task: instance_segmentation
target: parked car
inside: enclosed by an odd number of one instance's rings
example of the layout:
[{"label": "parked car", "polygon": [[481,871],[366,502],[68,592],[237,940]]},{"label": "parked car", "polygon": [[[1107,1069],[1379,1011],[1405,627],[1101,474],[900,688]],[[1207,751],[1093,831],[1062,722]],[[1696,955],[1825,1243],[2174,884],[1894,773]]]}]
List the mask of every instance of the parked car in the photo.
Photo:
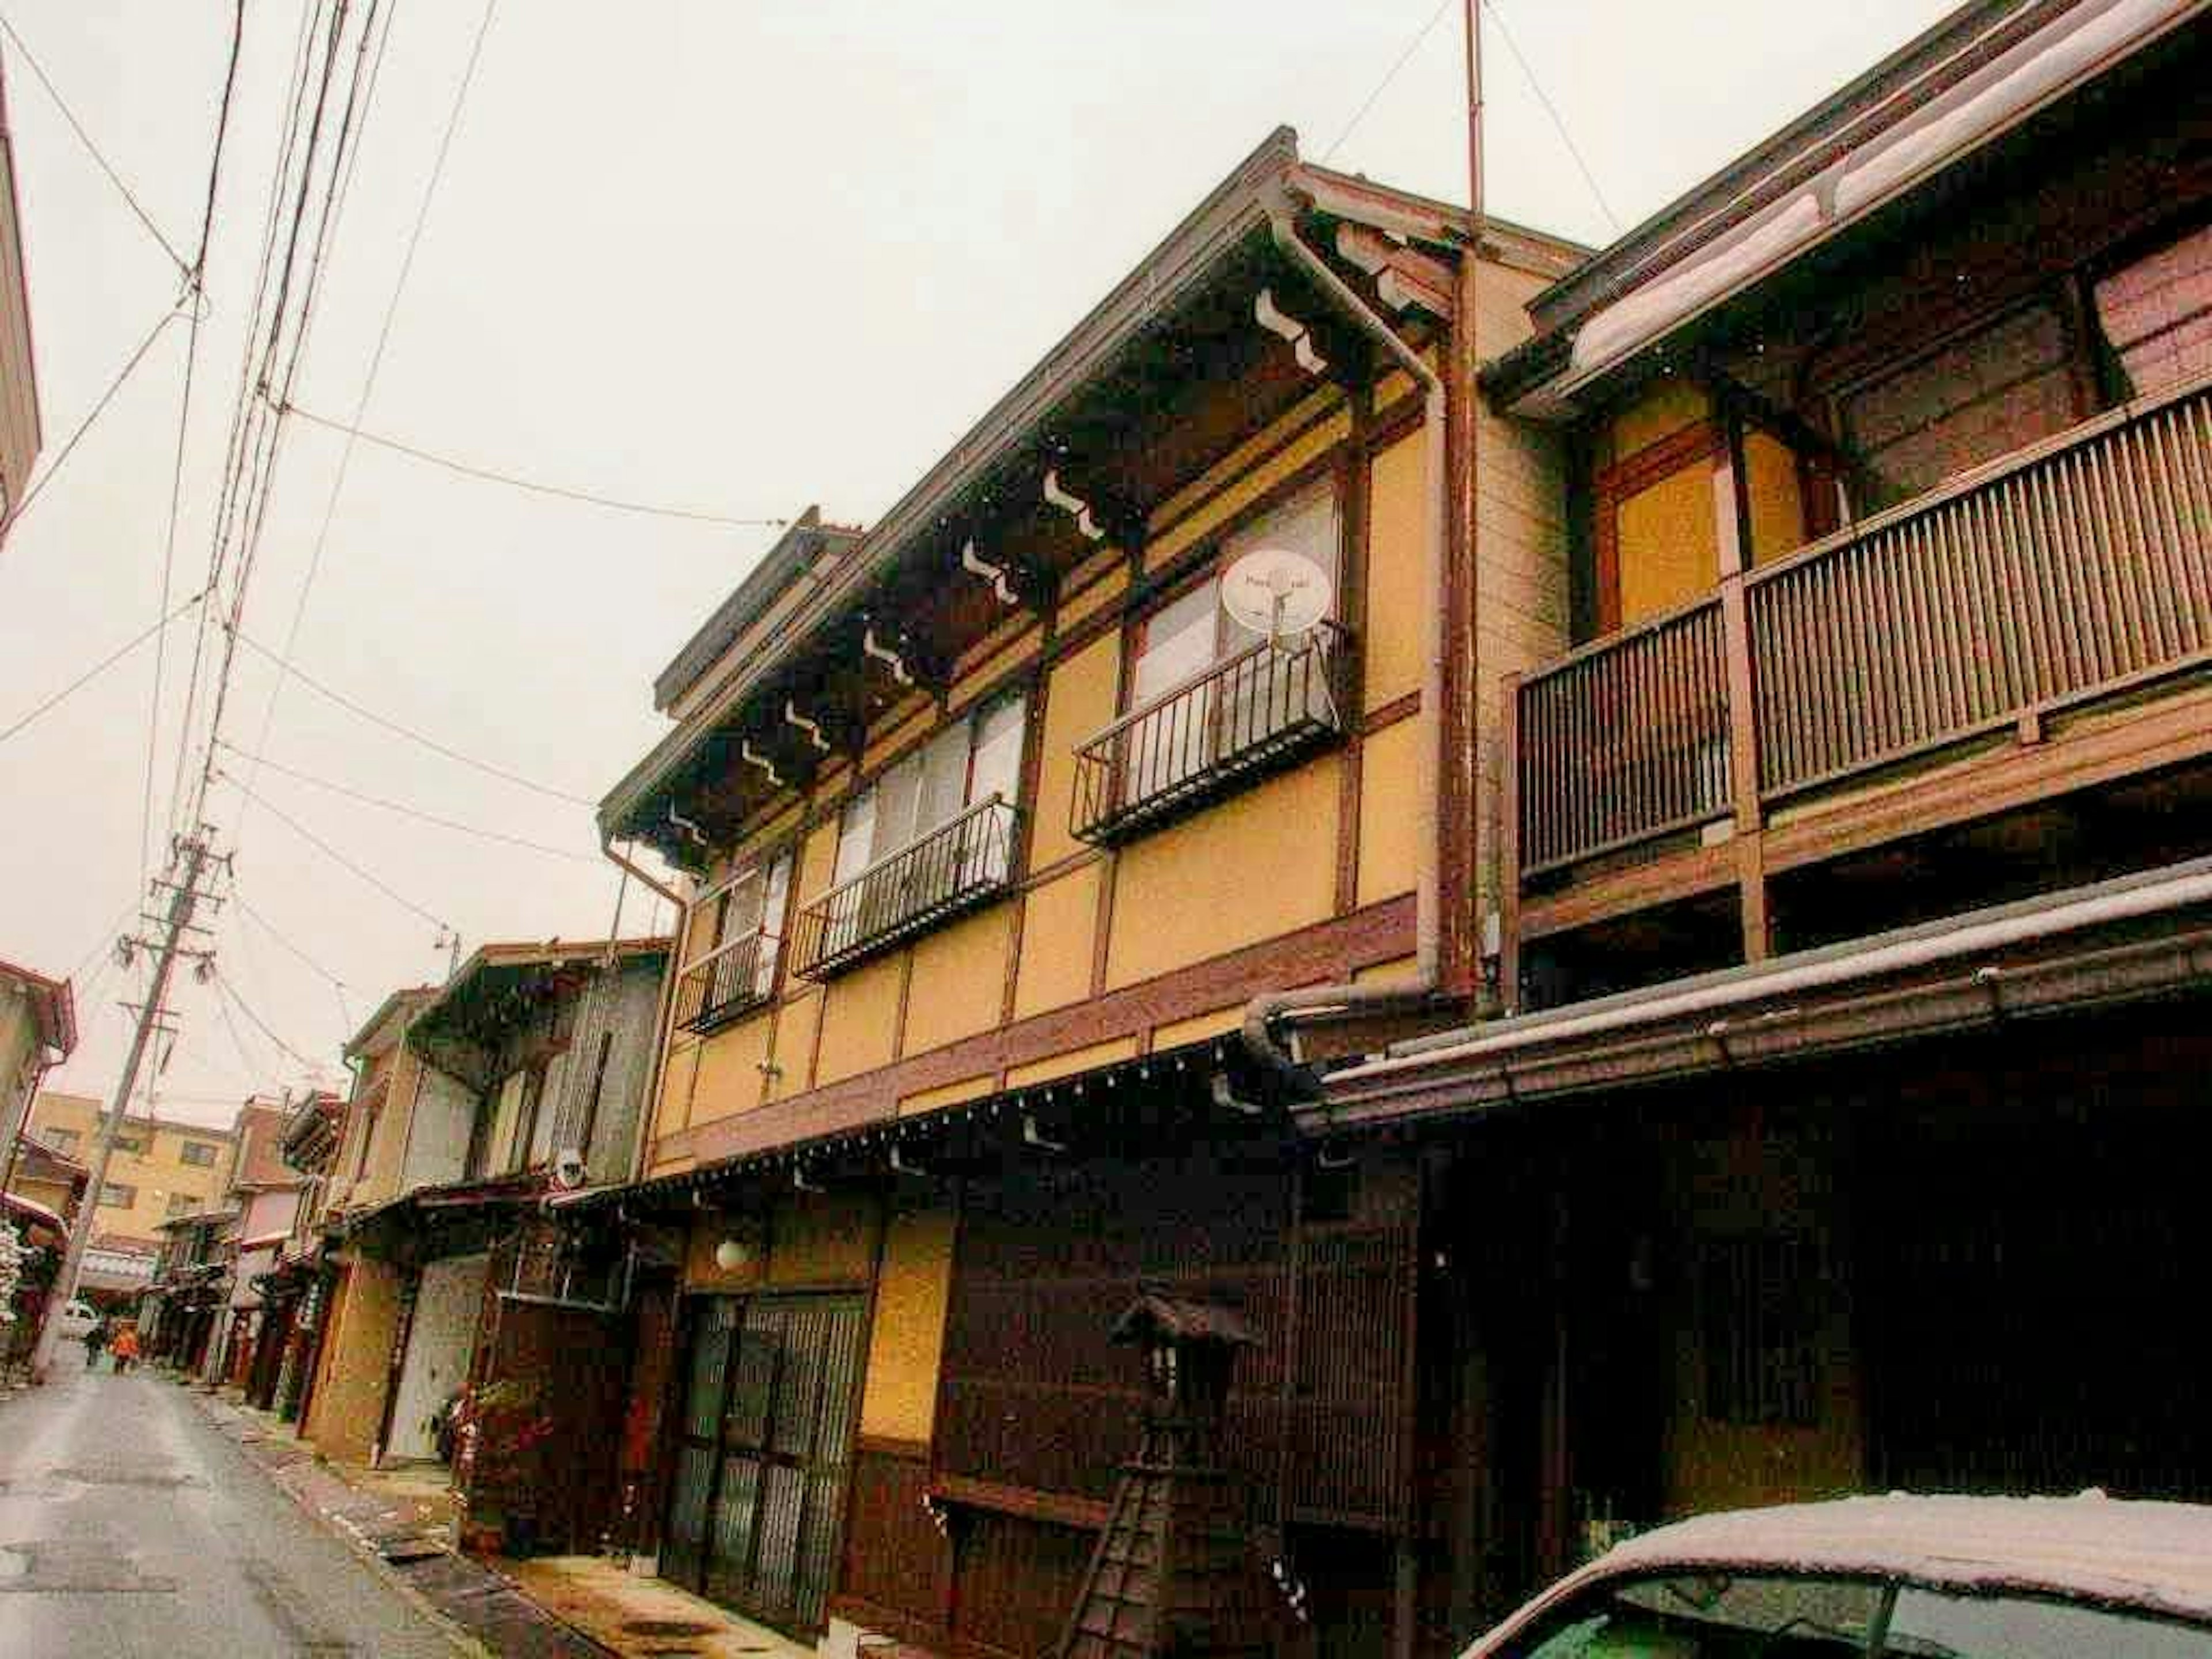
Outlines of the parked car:
[{"label": "parked car", "polygon": [[2212,1506],[2112,1499],[2092,1492],[2068,1498],[1877,1496],[1714,1514],[1663,1527],[1624,1542],[1547,1591],[1473,1645],[1462,1659],[2204,1659],[2212,1653]]},{"label": "parked car", "polygon": [[101,1316],[90,1304],[81,1299],[73,1299],[65,1304],[58,1316],[59,1336],[64,1340],[78,1340],[100,1322]]}]

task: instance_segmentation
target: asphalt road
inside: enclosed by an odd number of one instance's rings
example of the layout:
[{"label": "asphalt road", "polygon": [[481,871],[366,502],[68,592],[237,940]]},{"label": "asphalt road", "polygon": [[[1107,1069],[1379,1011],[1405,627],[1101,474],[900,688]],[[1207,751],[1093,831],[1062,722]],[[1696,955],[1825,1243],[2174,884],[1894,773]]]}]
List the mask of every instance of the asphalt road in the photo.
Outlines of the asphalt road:
[{"label": "asphalt road", "polygon": [[84,1372],[80,1346],[67,1344],[49,1385],[0,1403],[0,1659],[340,1659],[347,1655],[453,1659],[458,1649],[445,1630],[386,1583],[362,1559],[308,1519],[173,1384],[142,1376]]}]

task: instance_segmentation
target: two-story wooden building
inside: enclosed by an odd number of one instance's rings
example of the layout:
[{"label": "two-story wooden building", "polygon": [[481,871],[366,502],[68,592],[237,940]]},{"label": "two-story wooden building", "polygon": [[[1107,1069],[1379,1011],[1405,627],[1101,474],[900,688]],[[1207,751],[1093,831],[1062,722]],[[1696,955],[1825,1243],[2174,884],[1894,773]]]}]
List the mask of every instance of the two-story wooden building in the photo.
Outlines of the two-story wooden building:
[{"label": "two-story wooden building", "polygon": [[1482,376],[1498,409],[1559,435],[1569,456],[1571,633],[1504,689],[1498,884],[1505,1018],[1334,1072],[1306,1126],[1367,1164],[1367,1134],[1418,1141],[1436,1202],[1425,1222],[1422,1431],[1434,1449],[1437,1556],[1458,1624],[1620,1529],[1700,1509],[1891,1486],[2212,1497],[2212,1438],[2186,1393],[2193,1304],[2212,1261],[2197,1221],[2212,872],[2212,17],[2187,0],[1977,0],[1532,300],[1533,336]]},{"label": "two-story wooden building", "polygon": [[[638,1373],[623,1450],[635,1538],[674,1580],[793,1631],[893,1634],[941,1651],[1033,1656],[1057,1638],[1139,1425],[1139,1362],[1109,1335],[1140,1279],[1237,1306],[1262,1339],[1234,1381],[1230,1446],[1250,1490],[1256,1567],[1296,1575],[1319,1622],[1347,1641],[1409,1625],[1418,1167],[1394,1157],[1353,1174],[1283,1136],[1287,1057],[1466,1016],[1480,980],[1476,665],[1521,667],[1566,625],[1561,445],[1479,408],[1474,339],[1502,351],[1528,331],[1523,307],[1582,251],[1301,161],[1287,131],[1273,136],[876,523],[861,532],[804,516],[684,649],[655,689],[675,727],[602,804],[605,835],[652,845],[691,878],[665,1060],[639,1183],[556,1202],[575,1218],[622,1217],[640,1240]],[[1454,556],[1478,500],[1499,528],[1480,572]]]}]

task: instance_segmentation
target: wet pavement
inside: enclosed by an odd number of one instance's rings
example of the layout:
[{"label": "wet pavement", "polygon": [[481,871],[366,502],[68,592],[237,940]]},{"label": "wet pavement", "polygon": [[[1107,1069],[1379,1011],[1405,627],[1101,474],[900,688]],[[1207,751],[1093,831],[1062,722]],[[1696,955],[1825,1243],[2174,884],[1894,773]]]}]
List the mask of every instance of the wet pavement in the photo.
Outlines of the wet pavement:
[{"label": "wet pavement", "polygon": [[311,1522],[177,1384],[141,1373],[86,1372],[75,1345],[64,1348],[49,1384],[0,1401],[0,1654],[9,1659],[343,1659],[355,1655],[436,1659],[476,1650],[338,1539]]}]

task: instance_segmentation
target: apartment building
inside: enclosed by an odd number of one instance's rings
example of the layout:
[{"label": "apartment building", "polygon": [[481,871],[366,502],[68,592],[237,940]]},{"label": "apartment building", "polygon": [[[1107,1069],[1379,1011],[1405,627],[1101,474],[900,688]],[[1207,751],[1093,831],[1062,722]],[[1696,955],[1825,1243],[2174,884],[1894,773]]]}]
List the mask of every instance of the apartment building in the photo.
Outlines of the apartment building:
[{"label": "apartment building", "polygon": [[[131,1243],[149,1253],[161,1241],[163,1222],[217,1206],[230,1182],[236,1137],[233,1131],[149,1117],[128,1116],[118,1132],[102,1190],[97,1194],[96,1238]],[[96,1147],[106,1113],[98,1099],[48,1091],[39,1094],[31,1110],[28,1130],[53,1149],[88,1163]]]}]

